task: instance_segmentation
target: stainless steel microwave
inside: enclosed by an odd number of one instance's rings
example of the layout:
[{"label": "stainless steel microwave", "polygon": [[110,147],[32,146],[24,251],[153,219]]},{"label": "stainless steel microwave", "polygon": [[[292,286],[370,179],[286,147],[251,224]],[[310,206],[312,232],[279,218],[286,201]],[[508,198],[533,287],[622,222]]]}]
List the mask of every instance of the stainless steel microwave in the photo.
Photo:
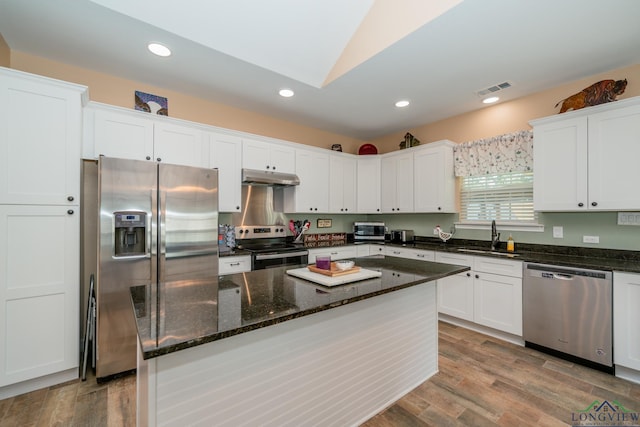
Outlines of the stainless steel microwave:
[{"label": "stainless steel microwave", "polygon": [[386,228],[384,222],[354,222],[353,231],[355,241],[385,241],[385,236]]}]

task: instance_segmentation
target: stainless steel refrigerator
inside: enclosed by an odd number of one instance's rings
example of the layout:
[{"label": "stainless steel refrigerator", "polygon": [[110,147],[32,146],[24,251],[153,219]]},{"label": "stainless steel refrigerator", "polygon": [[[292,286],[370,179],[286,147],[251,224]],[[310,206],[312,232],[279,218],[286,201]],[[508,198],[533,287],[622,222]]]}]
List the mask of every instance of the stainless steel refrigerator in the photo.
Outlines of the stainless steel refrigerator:
[{"label": "stainless steel refrigerator", "polygon": [[[156,296],[155,306],[164,316],[157,316],[157,335],[159,345],[168,339],[180,339],[164,333],[165,328],[175,335],[177,328],[167,323],[182,311],[199,305],[210,319],[209,327],[217,325],[217,297],[218,253],[217,233],[218,229],[218,175],[216,169],[205,169],[150,162],[101,157],[98,162],[97,191],[99,211],[96,292],[97,305],[96,376],[99,380],[136,368],[137,332],[129,290],[131,286],[148,285],[149,295]],[[165,304],[163,297],[180,288],[203,285],[208,291],[204,301],[189,301],[187,306]]]}]

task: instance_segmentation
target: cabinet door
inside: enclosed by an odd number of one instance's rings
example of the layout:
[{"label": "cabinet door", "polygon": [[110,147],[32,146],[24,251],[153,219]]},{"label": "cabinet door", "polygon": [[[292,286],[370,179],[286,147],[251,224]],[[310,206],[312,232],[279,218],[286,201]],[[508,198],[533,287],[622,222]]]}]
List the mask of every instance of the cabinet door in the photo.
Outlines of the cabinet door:
[{"label": "cabinet door", "polygon": [[636,105],[619,109],[599,113],[588,116],[588,139],[589,150],[588,163],[589,185],[589,209],[610,210],[640,209],[640,201],[637,186],[640,181],[640,169],[637,164],[640,157],[640,105]]},{"label": "cabinet door", "polygon": [[[437,280],[438,312],[445,314],[472,322],[474,321],[474,280],[472,271],[469,271]],[[435,261],[450,264],[465,265],[471,267],[473,266],[473,257],[437,252],[435,255]]]},{"label": "cabinet door", "polygon": [[94,152],[96,156],[103,155],[111,157],[139,160],[154,160],[154,125],[152,119],[133,113],[120,113],[112,111],[96,110],[94,114]]},{"label": "cabinet door", "polygon": [[210,155],[209,160],[210,168],[218,168],[219,196],[219,211],[224,212],[241,212],[242,174],[242,149],[241,138],[222,134],[209,133],[210,143]]},{"label": "cabinet door", "polygon": [[381,197],[380,186],[380,173],[381,167],[380,158],[374,157],[357,158],[357,209],[358,213],[380,213],[380,201]]},{"label": "cabinet door", "polygon": [[640,310],[638,310],[638,301],[640,301],[640,274],[635,274],[614,272],[613,279],[613,296],[614,354],[614,363],[635,370],[640,371],[640,335],[638,331],[638,325],[640,325]]},{"label": "cabinet door", "polygon": [[390,213],[409,212],[413,212],[413,200],[414,196],[413,191],[414,186],[413,175],[414,170],[413,165],[413,154],[404,154],[383,157],[381,161],[381,204],[382,212]]},{"label": "cabinet door", "polygon": [[231,256],[227,257],[219,257],[219,274],[222,275],[232,274],[251,271],[251,256]]},{"label": "cabinet door", "polygon": [[305,150],[296,150],[296,173],[300,180],[300,184],[293,189],[294,202],[294,211],[302,213],[324,213],[329,211],[329,155],[325,153]]},{"label": "cabinet door", "polygon": [[287,173],[295,173],[295,149],[277,144],[270,143],[263,141],[248,139],[243,139],[243,167],[256,170],[264,170]]},{"label": "cabinet door", "polygon": [[588,210],[587,153],[587,117],[577,117],[534,127],[534,209],[541,211],[571,211]]},{"label": "cabinet door", "polygon": [[522,337],[522,279],[486,273],[474,272],[474,321],[479,324],[517,335]]},{"label": "cabinet door", "polygon": [[81,92],[64,86],[37,82],[33,79],[12,78],[2,75],[0,79],[0,203],[17,204],[42,204],[71,205],[77,203],[80,189],[80,160],[82,117]]},{"label": "cabinet door", "polygon": [[[0,345],[3,349],[0,353],[0,386],[11,384],[77,367],[79,362],[79,224],[80,216],[75,207],[59,206],[34,206],[0,205]],[[73,210],[73,215],[67,212]]]},{"label": "cabinet door", "polygon": [[204,142],[204,133],[199,129],[173,124],[156,122],[154,126],[154,157],[156,161],[166,163],[188,166],[201,167],[205,168],[209,167],[208,147]]},{"label": "cabinet door", "polygon": [[414,212],[456,212],[455,199],[455,178],[453,168],[453,155],[452,148],[448,146],[432,148],[427,147],[418,149],[414,154],[414,164],[413,168],[414,174]]},{"label": "cabinet door", "polygon": [[329,213],[356,213],[356,169],[357,167],[355,158],[352,158],[340,155],[330,155],[329,174]]}]

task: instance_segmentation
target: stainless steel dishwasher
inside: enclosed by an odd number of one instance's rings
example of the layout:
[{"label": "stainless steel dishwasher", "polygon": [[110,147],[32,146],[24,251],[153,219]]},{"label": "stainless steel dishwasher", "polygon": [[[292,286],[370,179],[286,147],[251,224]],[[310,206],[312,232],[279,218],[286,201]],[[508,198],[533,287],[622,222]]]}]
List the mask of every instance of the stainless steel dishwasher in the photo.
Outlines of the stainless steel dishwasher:
[{"label": "stainless steel dishwasher", "polygon": [[525,263],[523,273],[523,336],[526,346],[586,365],[613,374],[612,315],[612,273],[608,271],[591,270],[532,263]]}]

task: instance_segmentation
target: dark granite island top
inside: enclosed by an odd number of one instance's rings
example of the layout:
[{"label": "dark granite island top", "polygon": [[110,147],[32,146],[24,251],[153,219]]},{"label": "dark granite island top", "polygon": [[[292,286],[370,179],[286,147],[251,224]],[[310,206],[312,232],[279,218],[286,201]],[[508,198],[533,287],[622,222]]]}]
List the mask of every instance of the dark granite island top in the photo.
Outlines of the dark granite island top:
[{"label": "dark granite island top", "polygon": [[375,255],[356,259],[356,266],[382,272],[380,277],[333,287],[327,287],[288,275],[285,271],[296,267],[284,267],[223,276],[215,283],[171,283],[157,290],[142,286],[132,288],[132,292],[142,356],[148,359],[273,325],[359,301],[421,284],[466,271],[469,267]]}]

